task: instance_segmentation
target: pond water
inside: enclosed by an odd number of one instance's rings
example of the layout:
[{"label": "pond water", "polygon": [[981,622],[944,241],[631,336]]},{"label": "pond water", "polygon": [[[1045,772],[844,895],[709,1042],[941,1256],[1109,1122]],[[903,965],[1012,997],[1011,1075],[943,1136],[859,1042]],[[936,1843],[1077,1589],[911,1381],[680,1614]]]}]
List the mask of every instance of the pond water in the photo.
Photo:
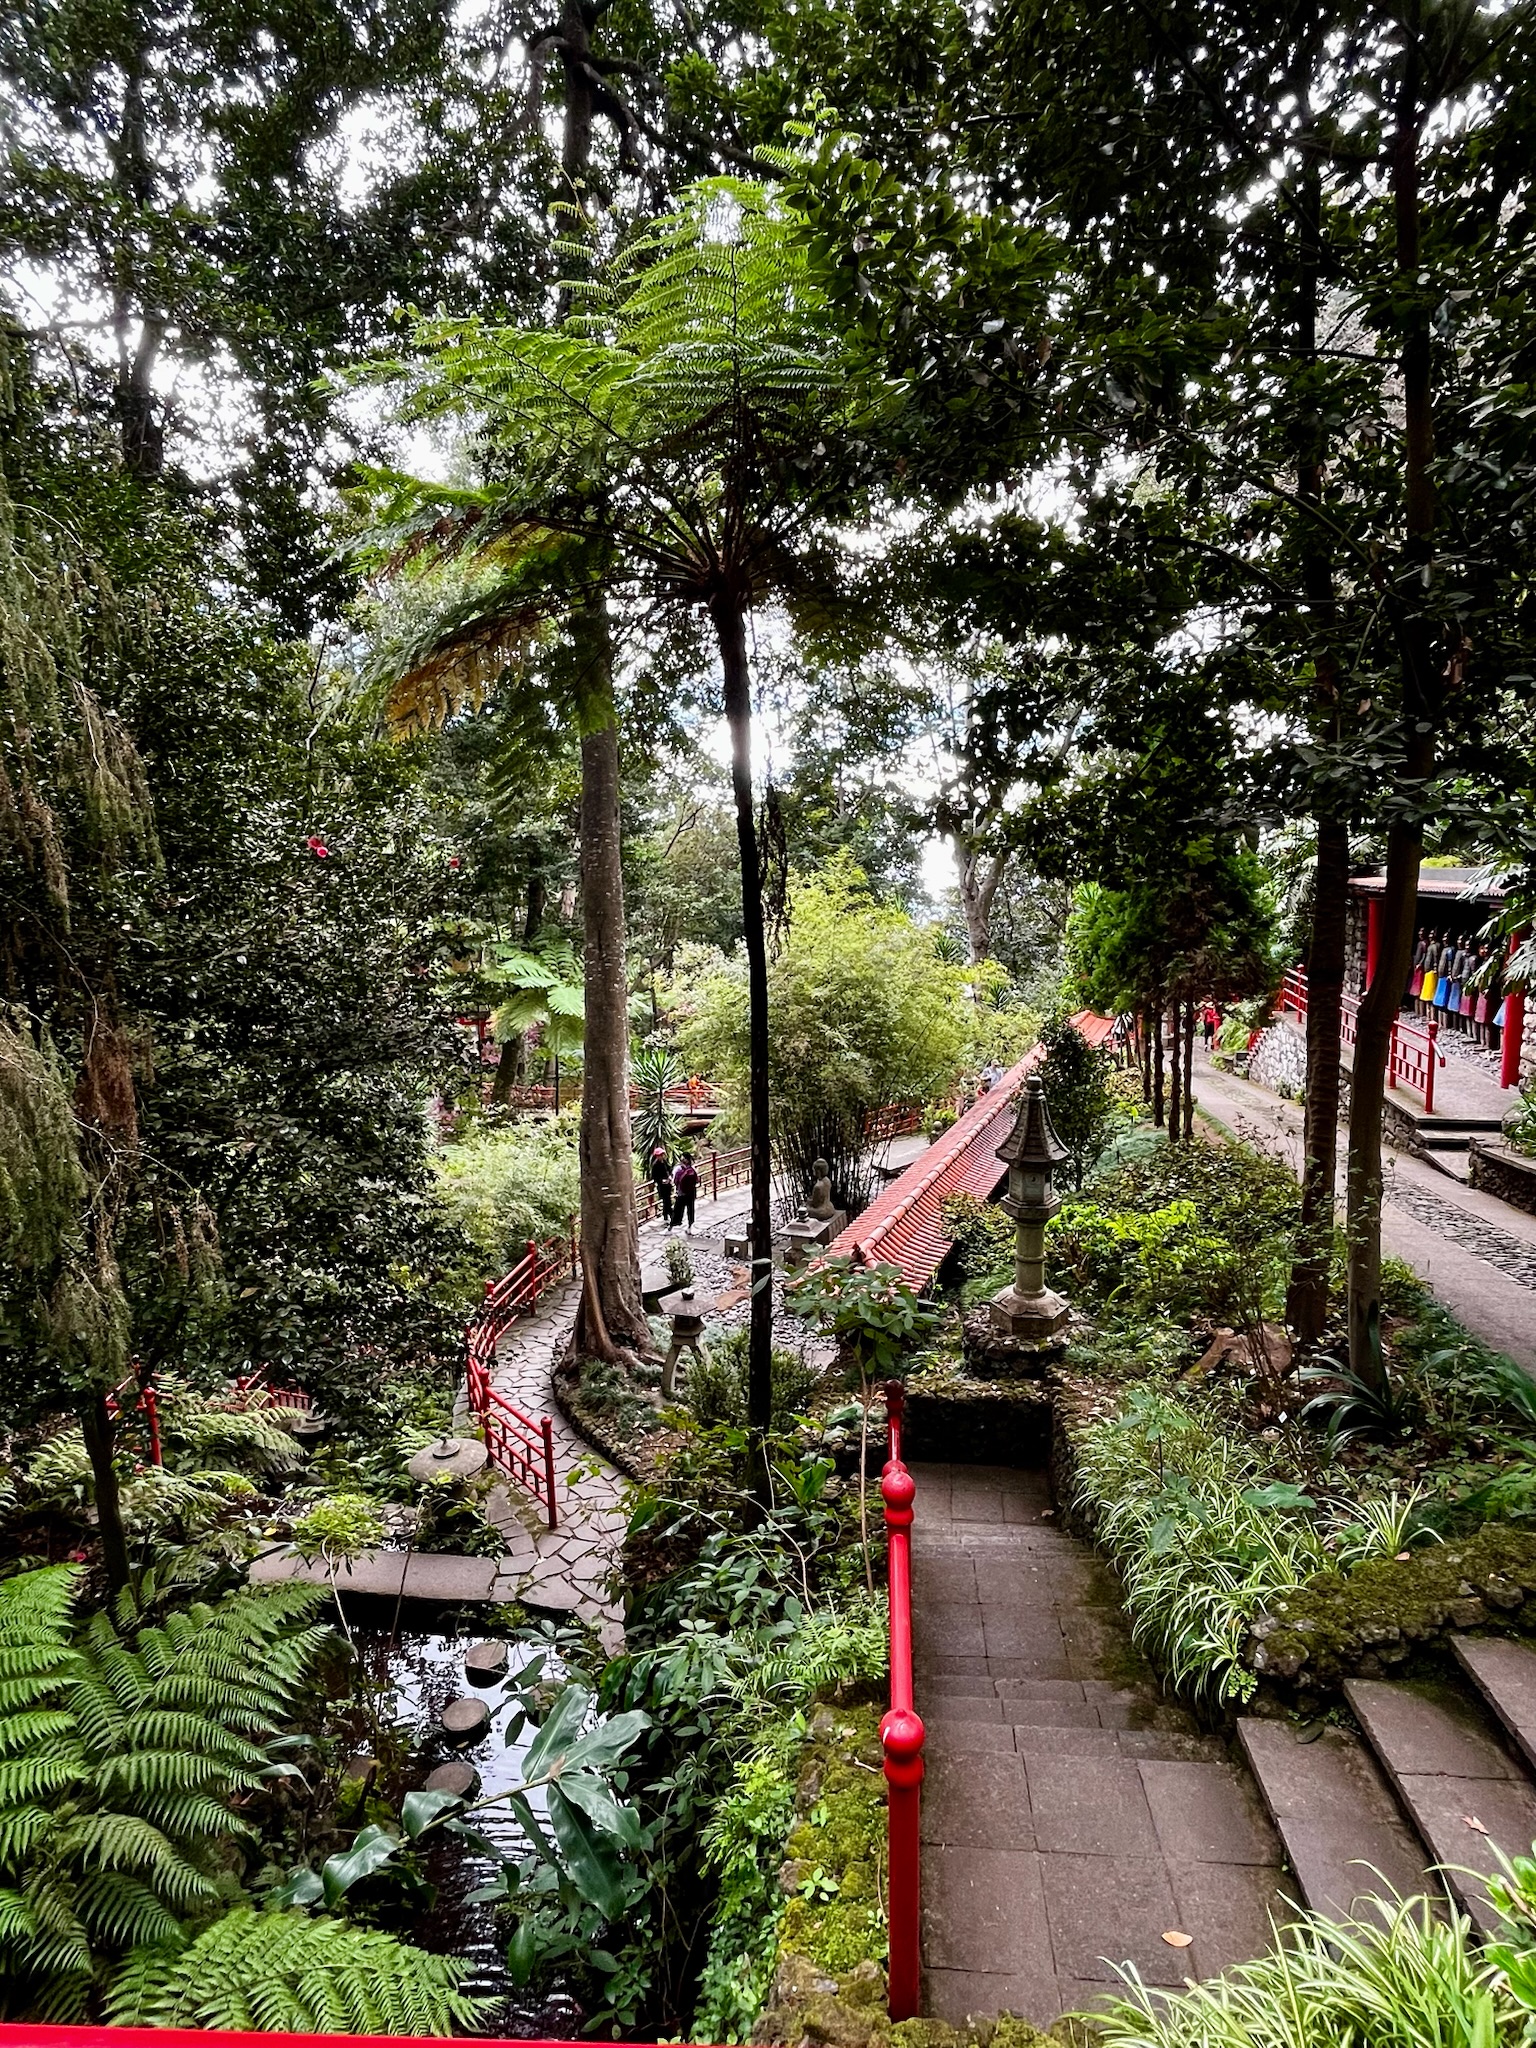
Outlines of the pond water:
[{"label": "pond water", "polygon": [[[475,1641],[494,1639],[472,1632],[455,1635],[400,1631],[357,1629],[357,1649],[375,1683],[390,1683],[394,1696],[393,1718],[407,1732],[420,1769],[411,1775],[418,1784],[439,1764],[451,1760],[469,1762],[480,1775],[480,1799],[522,1784],[522,1760],[536,1731],[526,1727],[510,1746],[505,1731],[516,1707],[503,1679],[476,1685],[465,1676],[464,1653]],[[578,2037],[585,2014],[578,2002],[558,1981],[539,1995],[514,1985],[504,1963],[505,1932],[498,1930],[494,1905],[470,1902],[469,1895],[496,1877],[496,1862],[446,1834],[432,1841],[424,1862],[436,1899],[413,1920],[405,1937],[430,1952],[461,1955],[472,1965],[465,1989],[488,2002],[477,2032],[485,2036],[564,2039]],[[439,1727],[439,1715],[452,1700],[468,1696],[482,1698],[492,1714],[487,1732],[475,1742],[452,1742]],[[520,1831],[505,1807],[491,1806],[473,1816],[476,1828],[511,1857],[527,1853]],[[510,1679],[541,1653],[539,1646],[507,1637]],[[548,1657],[543,1668],[546,1676],[564,1675],[556,1659]],[[544,1810],[541,1792],[529,1795],[535,1813]]]}]

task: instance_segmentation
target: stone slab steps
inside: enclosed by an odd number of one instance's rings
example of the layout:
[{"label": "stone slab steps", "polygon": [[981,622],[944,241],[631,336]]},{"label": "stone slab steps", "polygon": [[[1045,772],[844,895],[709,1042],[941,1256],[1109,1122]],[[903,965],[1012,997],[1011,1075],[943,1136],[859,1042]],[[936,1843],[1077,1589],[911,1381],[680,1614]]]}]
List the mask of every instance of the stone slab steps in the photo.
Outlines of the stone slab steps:
[{"label": "stone slab steps", "polygon": [[1236,1726],[1242,1749],[1286,1852],[1302,1904],[1333,1919],[1353,1916],[1358,1903],[1388,1887],[1404,1895],[1439,1890],[1421,1847],[1400,1814],[1394,1797],[1365,1744],[1351,1732],[1336,1726],[1302,1732],[1287,1721],[1243,1717]]},{"label": "stone slab steps", "polygon": [[1536,1653],[1523,1644],[1509,1639],[1457,1636],[1451,1637],[1453,1650],[1460,1664],[1500,1722],[1527,1766],[1536,1772]]},{"label": "stone slab steps", "polygon": [[1459,1905],[1483,1931],[1492,1933],[1498,1923],[1479,1878],[1498,1870],[1495,1844],[1508,1855],[1529,1854],[1536,1832],[1536,1788],[1505,1742],[1500,1726],[1479,1701],[1454,1685],[1432,1681],[1356,1681],[1347,1681],[1344,1695],[1407,1815]]}]

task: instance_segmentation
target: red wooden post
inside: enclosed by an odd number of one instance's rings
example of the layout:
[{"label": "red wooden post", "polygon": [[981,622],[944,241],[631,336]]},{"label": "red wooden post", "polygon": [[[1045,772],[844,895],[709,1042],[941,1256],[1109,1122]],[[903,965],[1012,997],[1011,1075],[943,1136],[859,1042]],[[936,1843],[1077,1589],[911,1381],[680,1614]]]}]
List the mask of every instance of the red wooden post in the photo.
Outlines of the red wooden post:
[{"label": "red wooden post", "polygon": [[1438,1058],[1437,1042],[1438,1028],[1438,1020],[1431,1018],[1428,1027],[1428,1041],[1425,1092],[1425,1114],[1433,1114],[1434,1102],[1435,1071]]},{"label": "red wooden post", "polygon": [[1501,1087],[1519,1087],[1523,1034],[1524,991],[1509,989],[1504,996],[1504,1022],[1501,1055]]},{"label": "red wooden post", "polygon": [[558,1516],[555,1487],[555,1470],[552,1419],[547,1413],[541,1419],[541,1429],[543,1444],[548,1526],[552,1532],[558,1528]]},{"label": "red wooden post", "polygon": [[925,1730],[913,1704],[910,1542],[915,1484],[901,1460],[902,1389],[897,1381],[886,1386],[891,1453],[882,1475],[881,1488],[888,1539],[888,1577],[890,1628],[890,1707],[879,1725],[888,1790],[888,2012],[893,2021],[915,2017],[919,2011],[921,1967],[920,1928],[920,1810]]},{"label": "red wooden post", "polygon": [[1365,966],[1365,985],[1368,990],[1374,980],[1380,949],[1381,899],[1373,896],[1367,899],[1366,959]]},{"label": "red wooden post", "polygon": [[141,1401],[148,1428],[152,1462],[155,1467],[163,1466],[162,1446],[159,1424],[157,1399],[152,1386],[145,1386],[142,1392]]}]

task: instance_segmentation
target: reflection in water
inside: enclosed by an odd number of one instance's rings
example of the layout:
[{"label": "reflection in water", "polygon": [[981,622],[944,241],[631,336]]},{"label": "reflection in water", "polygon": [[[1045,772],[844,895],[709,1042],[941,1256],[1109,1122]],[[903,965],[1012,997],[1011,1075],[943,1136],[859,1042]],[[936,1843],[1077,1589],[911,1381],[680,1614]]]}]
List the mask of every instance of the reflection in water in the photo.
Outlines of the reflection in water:
[{"label": "reflection in water", "polygon": [[[471,1763],[481,1778],[480,1798],[517,1787],[522,1781],[521,1763],[536,1730],[526,1727],[510,1747],[504,1735],[515,1706],[503,1679],[481,1687],[466,1679],[463,1652],[480,1637],[399,1633],[391,1650],[387,1630],[356,1630],[357,1649],[372,1679],[394,1687],[393,1719],[409,1732],[413,1754],[420,1761],[411,1781],[421,1783],[438,1764],[453,1759]],[[468,1902],[468,1895],[494,1878],[497,1865],[462,1841],[446,1836],[430,1839],[424,1865],[437,1896],[405,1932],[413,1943],[431,1952],[461,1955],[472,1965],[465,1989],[489,2002],[479,2026],[481,2034],[514,2038],[575,2038],[585,2015],[558,1980],[543,1996],[514,1986],[507,1971],[493,1904]],[[439,1715],[450,1701],[469,1695],[483,1698],[492,1715],[487,1733],[475,1743],[452,1743],[439,1727]],[[521,1833],[505,1807],[491,1806],[473,1816],[475,1827],[511,1857],[526,1853]],[[509,1638],[508,1681],[541,1651]],[[563,1671],[554,1658],[546,1658],[544,1675],[559,1677]],[[543,1794],[529,1797],[536,1813],[544,1810]]]}]

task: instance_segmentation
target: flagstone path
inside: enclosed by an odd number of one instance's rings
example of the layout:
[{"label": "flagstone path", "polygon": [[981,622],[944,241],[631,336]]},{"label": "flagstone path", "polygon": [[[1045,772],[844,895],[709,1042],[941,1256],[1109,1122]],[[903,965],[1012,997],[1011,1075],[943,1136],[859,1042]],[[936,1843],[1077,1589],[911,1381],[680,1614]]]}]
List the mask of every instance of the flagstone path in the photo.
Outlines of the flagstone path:
[{"label": "flagstone path", "polygon": [[1282,1849],[1245,1770],[1183,1710],[1170,1704],[1131,1644],[1115,1581],[1089,1548],[1056,1527],[1045,1473],[935,1464],[917,1466],[913,1558],[916,1706],[927,1727],[927,1775],[923,1792],[923,1938],[927,2013],[950,2021],[1011,2011],[1045,2028],[1066,2011],[1088,2009],[1117,1981],[1114,1964],[1131,1962],[1152,1985],[1177,1987],[1269,1950],[1271,1923],[1289,1913]]}]

